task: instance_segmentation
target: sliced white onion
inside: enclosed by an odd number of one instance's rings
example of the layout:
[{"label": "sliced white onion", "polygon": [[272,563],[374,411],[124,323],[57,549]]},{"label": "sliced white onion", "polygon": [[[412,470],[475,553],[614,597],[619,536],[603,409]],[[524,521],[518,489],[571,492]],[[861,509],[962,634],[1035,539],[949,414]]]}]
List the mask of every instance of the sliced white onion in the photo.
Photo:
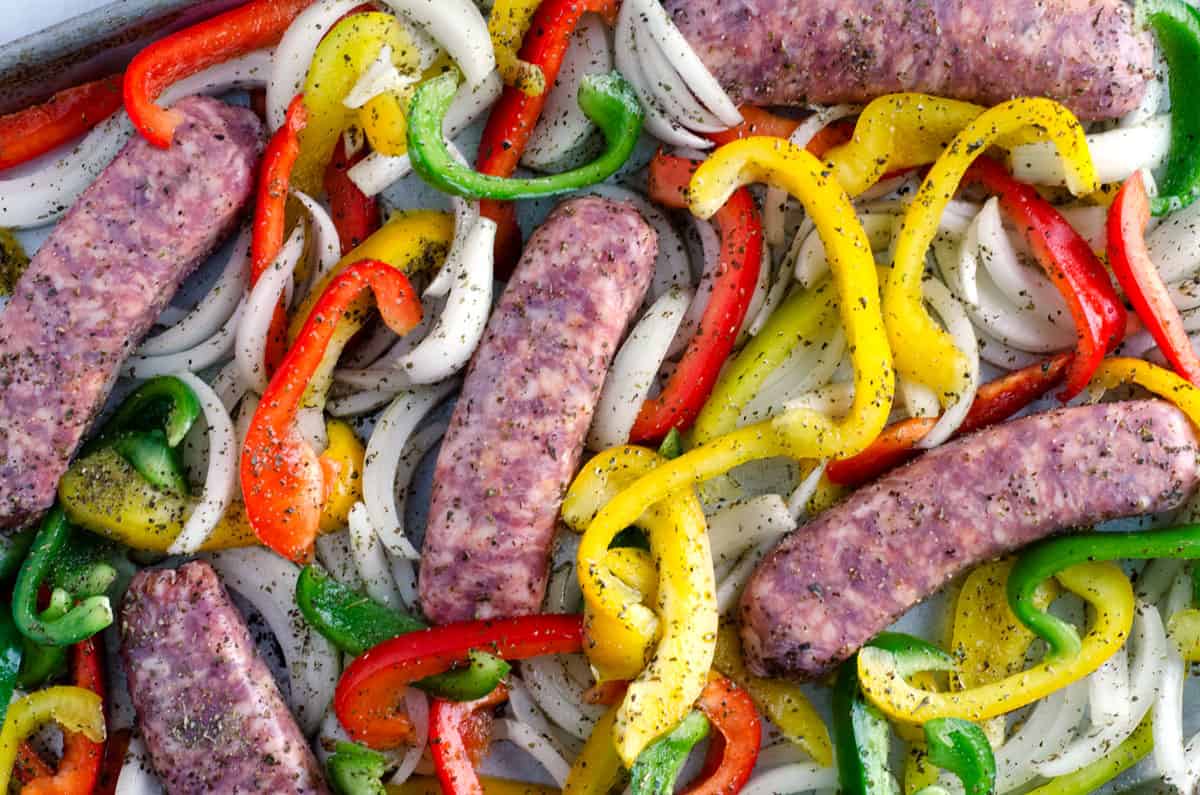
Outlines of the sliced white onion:
[{"label": "sliced white onion", "polygon": [[[494,71],[476,85],[465,83],[460,86],[447,112],[444,122],[444,132],[448,138],[454,138],[465,128],[474,122],[500,95],[502,84],[499,74]],[[412,166],[408,155],[389,156],[373,152],[346,172],[353,183],[368,196],[375,196],[411,172]]]},{"label": "sliced white onion", "polygon": [[578,740],[553,724],[540,709],[520,676],[514,674],[509,677],[509,693],[508,708],[517,721],[528,727],[549,741],[556,751],[564,758],[574,758],[581,749],[582,743]]},{"label": "sliced white onion", "polygon": [[[1168,643],[1159,692],[1153,707],[1153,757],[1156,768],[1166,784],[1181,792],[1190,792],[1188,769],[1183,744],[1183,684],[1187,666],[1174,643]],[[1185,570],[1179,574],[1166,599],[1165,612],[1168,617],[1187,605],[1191,598],[1191,581]]]},{"label": "sliced white onion", "polygon": [[397,472],[406,442],[424,416],[457,386],[453,381],[416,388],[398,395],[380,417],[368,443],[363,474],[363,496],[373,526],[389,552],[395,556],[417,558],[418,552],[404,533],[403,517],[397,510],[395,487]]},{"label": "sliced white onion", "polygon": [[222,367],[212,381],[211,386],[219,397],[223,405],[231,415],[234,410],[245,394],[245,390],[237,373],[235,362],[229,362]]},{"label": "sliced white onion", "polygon": [[808,343],[794,346],[788,357],[766,380],[758,392],[743,410],[739,418],[739,426],[749,424],[776,414],[783,410],[790,399],[828,384],[843,358],[846,344],[845,334],[840,325],[835,325]]},{"label": "sliced white onion", "polygon": [[295,608],[294,597],[299,568],[263,547],[247,547],[239,549],[225,550],[210,556],[213,565],[226,585],[246,598],[262,616],[280,644],[290,677],[290,706],[305,734],[310,735],[318,729],[323,715],[331,702],[340,670],[338,652],[329,641],[313,629]]},{"label": "sliced white onion", "polygon": [[595,723],[603,713],[603,709],[583,701],[584,691],[573,678],[567,675],[564,658],[557,656],[542,656],[521,661],[520,666],[523,679],[539,708],[558,726],[578,739],[585,740],[590,734]]},{"label": "sliced white onion", "polygon": [[965,311],[946,286],[934,278],[924,280],[924,298],[939,316],[955,345],[966,359],[966,382],[963,393],[957,396],[956,402],[945,411],[934,426],[917,445],[920,449],[929,449],[945,442],[955,433],[966,417],[980,384],[980,366],[978,346],[973,326]]},{"label": "sliced white onion", "polygon": [[[452,195],[450,199],[455,215],[454,235],[450,248],[442,265],[424,292],[423,297],[444,297],[449,293],[454,281],[459,276],[458,269],[451,267],[452,263],[461,263],[466,246],[480,219],[480,202],[470,201]],[[453,157],[462,164],[468,163],[460,150],[452,142],[447,141],[447,147]]]},{"label": "sliced white onion", "polygon": [[[811,288],[830,271],[823,242],[815,228],[811,227],[803,240],[798,237],[792,248],[796,250],[794,272],[796,281],[806,288]],[[879,253],[886,250],[892,240],[898,217],[890,213],[879,213],[871,211],[859,213],[859,219],[866,233],[873,252]],[[797,250],[796,241],[800,244]]]},{"label": "sliced white onion", "polygon": [[395,394],[414,385],[406,373],[390,368],[368,368],[366,369],[341,369],[335,370],[334,375],[335,382],[360,390],[380,391]]},{"label": "sliced white onion", "polygon": [[316,286],[322,284],[323,280],[330,274],[341,257],[341,244],[337,228],[327,210],[317,201],[303,192],[293,188],[291,193],[307,211],[311,221],[311,228],[314,234],[314,239],[311,247],[316,258],[316,267],[309,279],[309,285]]},{"label": "sliced white onion", "polygon": [[168,549],[168,554],[191,554],[201,547],[218,523],[233,498],[239,449],[235,437],[232,419],[217,393],[205,382],[188,372],[182,372],[175,375],[192,390],[200,402],[208,429],[208,468],[200,501],[187,520],[179,534]]},{"label": "sliced white onion", "polygon": [[509,719],[502,719],[494,724],[493,739],[507,741],[520,748],[532,756],[558,786],[563,786],[570,772],[571,766],[548,739],[526,724]]},{"label": "sliced white onion", "polygon": [[796,795],[817,790],[837,788],[838,784],[837,770],[830,768],[822,767],[814,763],[793,763],[754,775],[741,791],[742,795],[779,795],[786,792]]},{"label": "sliced white onion", "polygon": [[318,44],[340,18],[362,4],[356,0],[320,0],[296,16],[277,45],[267,85],[266,96],[268,123],[273,131],[284,124],[288,104],[304,87],[309,67]]},{"label": "sliced white onion", "polygon": [[162,784],[154,772],[148,751],[140,734],[134,734],[130,739],[113,795],[162,795],[163,791]]},{"label": "sliced white onion", "polygon": [[1188,207],[1167,217],[1146,235],[1146,242],[1151,261],[1156,265],[1164,282],[1173,283],[1194,275],[1200,268],[1200,247],[1196,242],[1200,234],[1200,203],[1194,203]]},{"label": "sliced white onion", "polygon": [[374,412],[386,405],[396,398],[399,390],[393,389],[383,389],[379,390],[364,390],[348,395],[327,400],[326,411],[330,416],[339,418],[360,416]]},{"label": "sliced white onion", "polygon": [[[1088,135],[1087,141],[1100,183],[1122,182],[1140,169],[1157,169],[1165,163],[1170,149],[1171,137],[1171,120],[1169,115],[1160,115],[1137,127],[1118,128]],[[1045,185],[1067,186],[1067,179],[1061,158],[1052,142],[1039,141],[1014,147],[1011,151],[1012,174],[1019,180]]]},{"label": "sliced white onion", "polygon": [[981,328],[976,326],[976,335],[979,342],[980,359],[1003,370],[1014,370],[1024,368],[1043,361],[1043,357],[1011,347],[1001,342]]},{"label": "sliced white onion", "polygon": [[896,378],[896,393],[898,401],[907,417],[936,417],[940,411],[940,403],[934,390],[924,384],[904,378]]},{"label": "sliced white onion", "polygon": [[[988,276],[1003,295],[1017,307],[1034,310],[1054,325],[1073,330],[1068,310],[1060,292],[1041,270],[1025,266],[1020,260],[1013,239],[1003,225],[998,199],[994,197],[986,203],[972,223],[977,231],[975,252]],[[975,300],[967,302],[978,308],[980,302],[976,284]],[[964,240],[963,249],[969,244]]]},{"label": "sliced white onion", "polygon": [[1006,793],[1023,787],[1037,777],[1036,764],[1059,753],[1066,747],[1083,717],[1087,701],[1086,680],[1080,680],[1051,694],[1038,702],[1022,727],[995,752],[997,774],[996,792]]},{"label": "sliced white onion", "polygon": [[429,734],[429,704],[427,695],[418,688],[408,687],[405,694],[406,715],[413,727],[412,743],[408,748],[388,783],[395,786],[402,784],[411,776],[416,769],[426,748]]},{"label": "sliced white onion", "polygon": [[776,270],[762,305],[754,315],[747,329],[750,336],[757,336],[765,325],[777,306],[781,303],[792,281],[792,270],[785,258],[780,263]]},{"label": "sliced white onion", "polygon": [[587,446],[595,451],[627,442],[638,413],[651,389],[671,341],[676,335],[692,299],[691,290],[671,290],[658,299],[636,324],[614,358],[594,413]]},{"label": "sliced white onion", "polygon": [[137,349],[137,354],[143,356],[156,356],[176,353],[198,345],[218,332],[236,310],[248,284],[251,228],[249,224],[243,226],[220,277],[193,309],[179,321],[160,333],[144,340]]},{"label": "sliced white onion", "polygon": [[793,526],[801,521],[807,514],[809,503],[816,493],[827,467],[827,462],[822,461],[805,477],[789,497],[787,507],[789,513],[793,521]]},{"label": "sliced white onion", "polygon": [[304,251],[305,234],[303,225],[297,225],[271,264],[260,276],[246,301],[241,321],[238,326],[235,353],[239,374],[247,388],[261,394],[265,391],[268,381],[264,358],[269,331],[275,308],[285,295],[293,281],[295,269]]},{"label": "sliced white onion", "polygon": [[700,133],[713,133],[723,131],[729,127],[697,101],[683,84],[678,73],[658,44],[643,25],[634,29],[633,37],[648,88],[668,116],[690,130]]},{"label": "sliced white onion", "polygon": [[[407,513],[407,503],[413,478],[421,462],[430,451],[442,441],[448,427],[448,419],[429,424],[414,433],[405,444],[396,470],[396,515],[403,520]],[[413,567],[414,559],[402,556],[391,555],[393,579],[405,604],[412,606],[418,604],[417,578]],[[407,531],[402,529],[401,534],[407,537]]]},{"label": "sliced white onion", "polygon": [[466,365],[483,336],[492,303],[493,255],[497,226],[491,219],[480,218],[469,234],[460,254],[443,266],[457,271],[446,302],[432,330],[415,348],[397,362],[396,367],[405,372],[414,383],[425,384],[443,380],[458,372]]},{"label": "sliced white onion", "polygon": [[180,352],[158,356],[131,355],[122,365],[121,374],[130,378],[143,379],[186,372],[199,372],[228,358],[234,351],[236,333],[245,312],[245,302],[241,301],[232,315],[215,334],[194,347]]},{"label": "sliced white onion", "polygon": [[363,584],[358,572],[350,545],[348,530],[321,534],[316,540],[316,556],[321,565],[339,582],[356,590],[362,590]]},{"label": "sliced white onion", "polygon": [[402,91],[420,80],[420,75],[417,71],[403,74],[398,70],[393,61],[393,53],[390,45],[384,44],[375,59],[363,72],[342,101],[344,106],[351,109],[359,109],[376,97],[394,91]]},{"label": "sliced white onion", "polygon": [[785,410],[806,409],[834,417],[842,417],[849,411],[853,403],[854,391],[853,382],[835,382],[817,388],[809,392],[796,396],[785,403]]},{"label": "sliced white onion", "polygon": [[478,86],[497,70],[494,52],[486,23],[477,4],[468,0],[381,0],[398,15],[414,23],[445,49],[465,77],[468,85]]},{"label": "sliced white onion", "polygon": [[752,295],[741,324],[738,330],[736,345],[740,347],[750,335],[755,320],[766,302],[771,280],[771,265],[769,248],[763,245],[761,253],[758,273]]},{"label": "sliced white onion", "polygon": [[613,58],[606,28],[598,16],[585,13],[573,33],[557,77],[543,108],[541,116],[530,137],[520,162],[528,168],[546,171],[554,170],[580,151],[587,144],[595,128],[579,106],[577,99],[580,86],[585,76],[610,72],[613,65]]},{"label": "sliced white onion", "polygon": [[745,555],[718,584],[717,593],[717,600],[718,612],[723,615],[733,608],[744,587],[759,564],[774,545],[774,540],[763,544],[749,551]]},{"label": "sliced white onion", "polygon": [[350,547],[358,570],[368,595],[373,599],[395,609],[403,609],[400,595],[393,580],[386,554],[372,526],[364,504],[358,501],[351,509],[348,519]]},{"label": "sliced white onion", "polygon": [[707,518],[707,522],[713,562],[733,562],[750,547],[777,541],[794,528],[795,523],[786,503],[779,494],[769,494],[754,497],[718,511]]},{"label": "sliced white onion", "polygon": [[703,268],[691,302],[677,331],[668,348],[667,357],[672,358],[683,352],[696,334],[714,287],[720,262],[721,245],[719,236],[711,223],[693,217],[692,222],[697,235],[702,253],[698,258],[702,263]]}]

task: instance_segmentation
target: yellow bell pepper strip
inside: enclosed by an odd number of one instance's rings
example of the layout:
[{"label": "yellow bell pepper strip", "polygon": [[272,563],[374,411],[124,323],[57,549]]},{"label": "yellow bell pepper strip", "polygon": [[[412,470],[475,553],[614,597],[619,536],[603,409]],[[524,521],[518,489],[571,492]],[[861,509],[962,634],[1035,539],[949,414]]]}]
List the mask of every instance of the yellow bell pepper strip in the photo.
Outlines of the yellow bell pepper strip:
[{"label": "yellow bell pepper strip", "polygon": [[786,681],[755,676],[747,671],[742,655],[740,641],[733,625],[724,623],[719,630],[713,667],[745,690],[760,711],[768,717],[788,740],[798,745],[820,766],[830,766],[833,762],[833,751],[828,728],[801,689],[796,685]]},{"label": "yellow bell pepper strip", "polygon": [[57,686],[34,692],[21,698],[9,707],[0,735],[0,792],[8,792],[20,746],[23,741],[48,722],[57,722],[64,731],[81,733],[89,740],[98,743],[106,739],[105,719],[102,698],[96,693],[83,687]]},{"label": "yellow bell pepper strip", "polygon": [[1029,791],[1026,795],[1090,795],[1146,757],[1153,748],[1152,714],[1148,713],[1136,730],[1123,742],[1102,758],[1067,775],[1056,778],[1045,784]]},{"label": "yellow bell pepper strip", "polygon": [[[478,776],[484,795],[557,795],[561,792],[556,788],[544,785],[485,776]],[[427,776],[413,776],[400,785],[388,784],[383,786],[388,795],[444,795],[444,791],[436,778]],[[594,790],[598,793],[607,793],[607,790]],[[563,793],[568,792],[564,788]]]},{"label": "yellow bell pepper strip", "polygon": [[858,670],[863,692],[872,703],[893,720],[919,724],[938,717],[955,717],[978,722],[1019,709],[1093,672],[1118,650],[1128,636],[1134,613],[1134,595],[1129,581],[1118,567],[1110,563],[1081,563],[1056,574],[1059,583],[1094,607],[1095,619],[1077,654],[1047,658],[1031,668],[996,682],[963,691],[944,693],[918,688],[908,683],[898,668],[895,655],[882,649],[867,647],[858,654]]},{"label": "yellow bell pepper strip", "polygon": [[1200,428],[1200,390],[1189,382],[1174,372],[1140,359],[1118,357],[1105,360],[1095,374],[1091,383],[1092,387],[1110,389],[1130,384],[1139,386],[1172,403],[1187,415],[1194,425]]},{"label": "yellow bell pepper strip", "polygon": [[679,723],[703,691],[715,649],[718,624],[714,577],[703,511],[693,489],[685,488],[652,507],[636,522],[646,528],[659,579],[654,611],[641,602],[643,595],[618,578],[606,564],[615,533],[598,532],[587,523],[609,495],[667,461],[649,449],[627,446],[602,452],[586,465],[569,489],[561,512],[565,521],[576,530],[587,528],[579,545],[577,570],[585,602],[585,650],[601,683],[614,679],[633,679],[618,712],[614,730],[616,750],[626,766],[632,766],[639,755],[652,741]]},{"label": "yellow bell pepper strip", "polygon": [[1068,109],[1046,98],[1015,99],[986,111],[961,130],[932,167],[905,214],[896,243],[894,263],[884,290],[883,306],[888,337],[896,358],[896,369],[901,375],[934,389],[944,406],[953,403],[963,393],[968,379],[964,355],[958,351],[948,333],[935,323],[924,307],[922,284],[928,250],[937,232],[942,213],[974,160],[1000,139],[1031,127],[1055,144],[1064,160],[1070,189],[1077,195],[1093,192],[1099,184],[1082,127]]},{"label": "yellow bell pepper strip", "polygon": [[241,452],[240,475],[247,515],[260,541],[294,562],[308,561],[320,524],[320,515],[336,477],[328,459],[322,459],[296,428],[296,419],[312,377],[322,363],[345,313],[358,314],[362,299],[373,294],[384,322],[398,334],[406,334],[421,320],[421,305],[407,277],[384,262],[364,259],[338,274],[322,293],[303,329],[268,385],[255,412]]},{"label": "yellow bell pepper strip", "polygon": [[807,151],[777,138],[758,137],[739,140],[721,147],[697,169],[688,190],[692,212],[702,218],[712,217],[732,192],[751,182],[764,181],[784,189],[801,201],[817,228],[830,259],[835,291],[854,370],[854,400],[845,420],[836,421],[809,409],[796,409],[765,421],[716,437],[651,470],[614,497],[597,512],[586,534],[610,540],[657,502],[750,461],[778,456],[808,459],[850,456],[864,449],[881,432],[891,408],[894,388],[891,359],[879,303],[879,284],[870,245],[846,195],[823,164]]},{"label": "yellow bell pepper strip", "polygon": [[357,110],[346,107],[343,101],[362,73],[378,56],[384,45],[390,46],[393,64],[402,72],[415,72],[419,67],[419,50],[401,21],[391,14],[372,11],[348,15],[332,27],[315,50],[303,90],[305,108],[309,111],[307,124],[300,133],[300,153],[292,173],[292,182],[303,191],[316,194],[320,191],[324,171],[344,130],[357,119]]},{"label": "yellow bell pepper strip", "polygon": [[365,448],[349,424],[340,420],[327,419],[326,426],[328,445],[322,456],[337,472],[322,508],[318,529],[323,533],[337,531],[347,527],[349,514],[354,505],[362,499],[362,473],[364,468]]},{"label": "yellow bell pepper strip", "polygon": [[563,795],[608,795],[622,780],[624,773],[622,762],[617,753],[613,738],[619,707],[614,705],[596,723],[583,748],[574,761],[563,788]]},{"label": "yellow bell pepper strip", "polygon": [[529,30],[541,0],[496,0],[488,16],[488,29],[495,53],[498,69],[505,84],[513,86],[530,96],[542,95],[547,89],[545,74],[539,65],[519,59],[518,52],[522,41]]},{"label": "yellow bell pepper strip", "polygon": [[1200,610],[1193,608],[1188,608],[1177,612],[1168,619],[1167,628],[1168,635],[1185,661],[1190,662],[1200,661]]}]

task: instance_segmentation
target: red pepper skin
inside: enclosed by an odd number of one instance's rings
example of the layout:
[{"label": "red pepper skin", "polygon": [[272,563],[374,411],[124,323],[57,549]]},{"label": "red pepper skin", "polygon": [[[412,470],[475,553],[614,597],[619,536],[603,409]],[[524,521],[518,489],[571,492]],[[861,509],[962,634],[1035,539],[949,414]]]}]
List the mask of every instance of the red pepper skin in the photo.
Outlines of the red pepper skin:
[{"label": "red pepper skin", "polygon": [[578,615],[545,614],[490,621],[457,622],[403,635],[375,646],[354,660],[342,674],[335,693],[334,709],[342,726],[354,740],[377,749],[395,747],[408,737],[412,727],[407,717],[396,709],[402,689],[416,681],[466,663],[470,649],[483,650],[508,660],[520,659],[547,654],[579,652],[582,648],[583,636],[582,617]]},{"label": "red pepper skin", "polygon": [[964,178],[964,183],[978,183],[999,197],[1004,210],[1021,228],[1040,265],[1063,296],[1072,314],[1078,334],[1078,347],[1059,397],[1065,402],[1082,392],[1106,354],[1119,344],[1125,333],[1127,313],[1102,263],[1087,243],[1062,215],[1031,186],[1015,180],[999,162],[982,156],[974,162]]},{"label": "red pepper skin", "polygon": [[342,255],[346,254],[361,243],[381,225],[378,203],[375,197],[367,197],[349,177],[348,172],[350,168],[365,157],[367,153],[365,149],[351,157],[346,156],[345,143],[343,138],[337,144],[331,161],[324,174],[323,185],[330,201],[332,219],[338,232]]},{"label": "red pepper skin", "polygon": [[132,736],[132,731],[128,729],[121,729],[111,733],[106,743],[104,758],[97,786],[93,795],[115,795],[117,785]]},{"label": "red pepper skin", "polygon": [[[1013,372],[980,387],[966,417],[956,433],[955,437],[1004,421],[1043,395],[1062,380],[1070,365],[1073,355],[1065,352],[1037,364]],[[911,418],[889,425],[866,450],[852,457],[829,462],[824,475],[833,483],[850,487],[857,487],[912,459],[920,452],[914,447],[935,425],[938,420],[931,418]]]},{"label": "red pepper skin", "polygon": [[1149,255],[1144,238],[1145,230],[1151,216],[1151,208],[1142,175],[1139,171],[1125,182],[1110,209],[1106,227],[1109,262],[1115,276],[1142,322],[1154,338],[1159,348],[1176,371],[1193,384],[1200,385],[1200,360],[1195,353],[1179,312]]},{"label": "red pepper skin", "polygon": [[508,699],[507,689],[503,683],[484,698],[469,702],[457,702],[434,698],[431,704],[429,748],[437,777],[446,795],[483,795],[483,789],[475,769],[480,763],[487,750],[493,716],[490,709]]},{"label": "red pepper skin", "polygon": [[341,316],[364,291],[371,290],[386,324],[399,334],[404,334],[421,321],[421,303],[406,276],[388,264],[375,260],[364,260],[347,267],[331,281],[314,306],[300,332],[267,387],[252,420],[242,451],[240,473],[247,516],[259,540],[281,555],[296,562],[306,562],[311,556],[327,487],[326,466],[296,428],[296,418],[305,389],[320,364]]},{"label": "red pepper skin", "polygon": [[[549,91],[557,77],[572,34],[582,15],[587,12],[599,13],[611,23],[615,19],[618,3],[614,0],[543,0],[536,12],[518,54],[520,59],[540,67],[548,90],[532,97],[515,86],[505,86],[500,98],[491,111],[479,146],[476,167],[480,173],[505,177],[512,176],[542,113]],[[482,200],[481,215],[497,223],[495,260],[498,278],[507,278],[519,258],[521,250],[521,234],[516,222],[515,206],[509,202]]]},{"label": "red pepper skin", "polygon": [[685,795],[736,795],[749,780],[758,756],[761,740],[761,723],[749,694],[722,676],[712,676],[701,695],[698,706],[717,730],[710,743],[704,765],[696,782],[683,791]]},{"label": "red pepper skin", "polygon": [[[636,444],[661,440],[673,428],[683,432],[691,426],[715,384],[722,366],[732,350],[752,298],[760,271],[763,248],[763,232],[760,214],[753,198],[746,188],[734,192],[713,218],[721,239],[721,250],[710,296],[696,331],[668,383],[658,396],[645,401],[632,428],[630,442]],[[669,182],[689,175],[698,164],[659,151],[650,165],[651,196],[660,201],[670,199],[670,206],[679,206],[688,182]]]},{"label": "red pepper skin", "polygon": [[[57,771],[49,775],[40,775],[24,785],[21,791],[27,795],[91,795],[97,786],[105,750],[105,742],[93,742],[81,733],[64,732],[64,750]],[[74,684],[105,697],[105,686],[101,654],[95,638],[90,638],[75,645],[72,650],[72,665]]]},{"label": "red pepper skin", "polygon": [[252,0],[243,5],[165,37],[147,46],[136,55],[126,70],[123,89],[125,109],[136,127],[147,140],[161,148],[169,148],[174,131],[182,118],[178,112],[156,105],[155,100],[166,87],[180,79],[227,60],[277,43],[292,20],[314,0]]},{"label": "red pepper skin", "polygon": [[91,129],[120,108],[122,103],[121,86],[123,75],[118,74],[62,90],[43,103],[0,117],[0,169],[6,169],[32,159],[70,141]]}]

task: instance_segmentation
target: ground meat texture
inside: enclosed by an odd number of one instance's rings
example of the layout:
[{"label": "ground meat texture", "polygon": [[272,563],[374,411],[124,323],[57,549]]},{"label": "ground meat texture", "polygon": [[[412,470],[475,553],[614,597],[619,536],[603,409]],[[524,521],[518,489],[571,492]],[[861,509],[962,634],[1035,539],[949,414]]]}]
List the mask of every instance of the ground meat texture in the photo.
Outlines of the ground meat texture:
[{"label": "ground meat texture", "polygon": [[1146,82],[1153,73],[1153,39],[1135,25],[1132,5],[1122,0],[773,0],[664,0],[664,5],[698,55],[737,102],[764,105],[801,105],[811,103],[862,103],[888,92],[914,91],[992,104],[1017,96],[1047,96],[1063,102],[1084,120],[1113,118],[1133,110],[1142,99]]},{"label": "ground meat texture", "polygon": [[155,770],[169,795],[267,793],[275,795],[328,793],[317,762],[284,701],[266,664],[259,658],[247,627],[209,563],[194,560],[175,570],[145,570],[136,575],[126,595],[121,614],[121,653],[138,722]]},{"label": "ground meat texture", "polygon": [[547,584],[549,553],[561,500],[578,466],[584,440],[607,371],[623,331],[642,300],[653,271],[657,248],[656,234],[633,207],[596,197],[563,202],[532,236],[490,322],[468,372],[437,461],[420,573],[420,595],[425,614],[437,623],[537,613]]},{"label": "ground meat texture", "polygon": [[859,491],[789,535],[758,567],[741,597],[740,612],[742,637],[750,668],[758,674],[808,679],[822,676],[914,605],[969,568],[1063,529],[1088,526],[1101,521],[1175,509],[1191,494],[1200,479],[1196,432],[1180,410],[1160,401],[1139,401],[1063,409],[1016,420],[939,447]]},{"label": "ground meat texture", "polygon": [[181,99],[174,107],[184,115],[171,148],[162,151],[136,136],[83,194],[32,259],[0,317],[0,528],[20,526],[51,505],[59,478],[97,411],[101,408],[123,361],[146,333],[186,276],[206,257],[230,229],[252,192],[263,129],[254,114],[207,97]]}]

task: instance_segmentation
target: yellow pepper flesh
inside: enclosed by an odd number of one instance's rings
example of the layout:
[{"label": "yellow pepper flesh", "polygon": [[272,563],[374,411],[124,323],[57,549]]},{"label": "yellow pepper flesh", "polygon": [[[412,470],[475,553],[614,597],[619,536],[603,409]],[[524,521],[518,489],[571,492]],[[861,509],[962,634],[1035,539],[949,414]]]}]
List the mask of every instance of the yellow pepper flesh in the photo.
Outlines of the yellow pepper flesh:
[{"label": "yellow pepper flesh", "polygon": [[1091,384],[1097,387],[1110,389],[1127,384],[1137,385],[1172,403],[1188,416],[1194,425],[1200,428],[1200,390],[1174,372],[1140,359],[1124,358],[1105,359],[1094,375]]},{"label": "yellow pepper flesh", "polygon": [[[561,791],[553,787],[480,775],[479,779],[484,795],[556,795]],[[437,778],[426,776],[412,776],[400,785],[386,784],[384,788],[388,795],[443,795],[443,790]]]},{"label": "yellow pepper flesh", "polygon": [[1056,574],[1060,584],[1092,605],[1096,617],[1083,641],[1079,654],[1066,659],[1045,660],[1029,669],[997,681],[964,691],[942,693],[913,686],[898,675],[894,655],[877,648],[865,647],[858,654],[858,669],[863,692],[870,701],[892,720],[921,724],[935,718],[952,717],[975,721],[983,721],[1021,708],[1095,671],[1121,647],[1128,635],[1134,615],[1134,595],[1129,581],[1118,567],[1110,563],[1082,563]]},{"label": "yellow pepper flesh", "polygon": [[1098,181],[1081,124],[1067,109],[1052,100],[1024,98],[1011,101],[985,111],[963,128],[933,165],[906,212],[897,237],[894,264],[884,290],[884,310],[888,336],[900,375],[933,388],[946,407],[962,396],[969,378],[964,354],[957,349],[948,333],[930,317],[924,306],[922,285],[927,253],[937,233],[941,217],[972,161],[1001,139],[1031,128],[1055,144],[1064,160],[1069,186],[1077,196],[1095,191]]},{"label": "yellow pepper flesh", "polygon": [[94,742],[103,742],[106,737],[105,719],[102,699],[98,694],[81,687],[54,686],[31,693],[10,704],[0,734],[0,793],[8,793],[20,744],[45,724],[55,721],[63,730],[81,733]]},{"label": "yellow pepper flesh", "polygon": [[545,76],[540,66],[521,60],[518,56],[519,49],[532,24],[533,18],[542,0],[495,0],[488,18],[488,29],[495,53],[498,70],[505,84],[514,86],[530,96],[541,95],[547,89]]},{"label": "yellow pepper flesh", "polygon": [[595,725],[582,750],[573,762],[563,789],[563,795],[607,795],[621,782],[624,772],[621,760],[616,751],[613,737],[619,706],[614,706],[605,712]]}]

